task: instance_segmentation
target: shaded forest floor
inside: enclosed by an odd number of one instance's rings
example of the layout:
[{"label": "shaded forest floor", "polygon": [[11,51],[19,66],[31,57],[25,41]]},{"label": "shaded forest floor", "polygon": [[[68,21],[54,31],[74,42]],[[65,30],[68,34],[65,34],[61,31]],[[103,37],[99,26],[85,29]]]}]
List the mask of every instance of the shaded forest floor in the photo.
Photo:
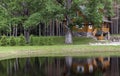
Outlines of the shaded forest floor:
[{"label": "shaded forest floor", "polygon": [[35,56],[39,57],[52,56],[50,57],[58,56],[62,56],[60,57],[67,56],[73,56],[88,57],[104,56],[120,56],[120,46],[99,46],[83,45],[53,45],[51,46],[15,46],[11,47],[11,46],[4,47],[0,47],[0,60],[13,58],[32,57],[37,57]]}]

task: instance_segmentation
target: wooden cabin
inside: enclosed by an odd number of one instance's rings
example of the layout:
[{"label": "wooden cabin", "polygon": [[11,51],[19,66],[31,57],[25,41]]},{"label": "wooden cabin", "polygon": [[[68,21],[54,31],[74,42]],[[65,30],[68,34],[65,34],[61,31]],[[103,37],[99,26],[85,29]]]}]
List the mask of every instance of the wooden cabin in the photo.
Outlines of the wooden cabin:
[{"label": "wooden cabin", "polygon": [[[107,35],[108,35],[110,31],[110,27],[111,21],[106,20],[104,19],[100,29],[98,31],[97,29],[93,31],[97,31],[92,33],[94,33],[94,37],[95,35],[98,40],[104,40]],[[107,37],[107,39],[108,39],[108,38]]]},{"label": "wooden cabin", "polygon": [[[109,33],[110,29],[111,20],[110,22],[107,18],[103,17],[103,23],[101,25],[101,29],[100,27],[98,31],[97,27],[96,29],[93,24],[87,21],[85,16],[83,12],[82,11],[86,10],[85,9],[85,7],[84,6],[80,6],[81,11],[80,10],[76,10],[77,12],[77,16],[79,16],[83,18],[84,22],[82,24],[81,22],[82,27],[79,27],[80,24],[78,25],[73,26],[72,30],[76,31],[74,32],[82,33],[82,32],[86,33],[87,36],[87,32],[88,33],[94,36],[99,40],[104,40],[106,35]],[[102,12],[105,10],[101,9],[99,10]],[[74,20],[76,19],[72,20],[72,22],[76,21]]]},{"label": "wooden cabin", "polygon": [[110,27],[111,21],[105,20],[104,19],[102,25],[101,23],[101,28],[98,29],[94,27],[95,26],[90,23],[82,23],[82,27],[80,27],[77,25],[73,26],[72,30],[76,31],[74,32],[82,33],[80,32],[90,33],[94,36],[99,40],[104,40],[106,35],[109,33],[110,29]]},{"label": "wooden cabin", "polygon": [[[93,36],[97,38],[99,40],[103,40],[107,38],[105,38],[108,33],[109,33],[110,29],[111,21],[110,21],[104,17],[103,18],[103,23],[101,24],[101,28],[97,29],[98,28],[95,28],[93,24],[87,21],[85,16],[82,12],[82,11],[76,10],[77,12],[77,16],[81,16],[79,17],[83,18],[83,22],[80,23],[82,24],[74,25],[72,28],[72,30],[75,32],[82,33],[86,33],[86,37],[88,34],[92,34],[90,35]],[[75,23],[76,22],[76,18],[71,19],[72,22]],[[64,21],[64,24],[66,24],[66,18]],[[81,10],[84,10],[84,7],[80,7],[83,9]]]},{"label": "wooden cabin", "polygon": [[[86,22],[86,17],[85,16],[81,11],[77,11],[77,15],[81,17],[83,20],[83,22],[81,24],[73,26],[72,30],[79,33],[85,32],[83,33],[92,33],[94,29],[93,24],[87,21]],[[72,21],[74,24],[75,20],[75,19],[73,19]],[[80,26],[79,27],[79,25],[80,25]]]}]

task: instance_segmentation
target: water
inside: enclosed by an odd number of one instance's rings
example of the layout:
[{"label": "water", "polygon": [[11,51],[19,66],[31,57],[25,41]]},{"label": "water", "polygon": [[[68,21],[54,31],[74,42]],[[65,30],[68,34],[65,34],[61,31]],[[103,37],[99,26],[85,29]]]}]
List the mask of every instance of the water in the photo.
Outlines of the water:
[{"label": "water", "polygon": [[116,57],[110,57],[112,58],[107,57],[103,57],[89,58],[72,57],[34,57],[30,58],[18,58],[7,60],[0,61],[0,76],[120,76],[120,58]]}]

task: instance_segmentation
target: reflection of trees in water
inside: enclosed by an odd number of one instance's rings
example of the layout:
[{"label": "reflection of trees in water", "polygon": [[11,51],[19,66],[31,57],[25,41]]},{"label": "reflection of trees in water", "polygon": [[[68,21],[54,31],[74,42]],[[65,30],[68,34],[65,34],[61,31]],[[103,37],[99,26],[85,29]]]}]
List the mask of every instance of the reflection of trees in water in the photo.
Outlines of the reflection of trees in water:
[{"label": "reflection of trees in water", "polygon": [[[47,58],[49,57],[43,58],[36,57],[34,58],[29,58],[17,59],[19,58],[9,60],[1,61],[0,64],[0,76],[63,76],[63,72],[65,71],[64,67],[65,69],[65,58]],[[120,71],[119,67],[120,69],[120,58],[116,57],[112,57],[114,58],[111,58],[111,67],[110,67],[111,69],[106,72],[102,75],[102,72],[98,71],[95,75],[92,75],[93,76],[119,76]],[[91,75],[80,75],[83,76],[91,76]],[[74,75],[69,75],[72,76],[76,76]]]},{"label": "reflection of trees in water", "polygon": [[[39,58],[33,58],[35,59],[31,58],[33,59],[29,58],[25,58],[27,59],[24,59],[24,62],[22,59],[23,63],[22,61],[21,63],[21,59],[16,59],[11,61],[11,60],[6,61],[6,63],[8,64],[7,67],[8,72],[7,70],[7,76],[39,76],[37,75],[41,76],[45,76],[44,73],[43,69],[44,70],[43,66],[44,68],[44,65],[40,63],[44,63],[45,62],[40,62]],[[42,59],[41,61],[43,61]]]},{"label": "reflection of trees in water", "polygon": [[[51,58],[47,58],[47,64],[45,66],[45,73],[46,75],[44,76],[63,76],[62,73],[63,75],[63,70],[65,63],[64,62],[64,58]],[[52,59],[52,61],[50,60]]]},{"label": "reflection of trees in water", "polygon": [[119,62],[119,58],[117,57],[112,57],[111,60],[111,76],[119,76],[120,75],[119,72],[119,65],[120,67]]}]

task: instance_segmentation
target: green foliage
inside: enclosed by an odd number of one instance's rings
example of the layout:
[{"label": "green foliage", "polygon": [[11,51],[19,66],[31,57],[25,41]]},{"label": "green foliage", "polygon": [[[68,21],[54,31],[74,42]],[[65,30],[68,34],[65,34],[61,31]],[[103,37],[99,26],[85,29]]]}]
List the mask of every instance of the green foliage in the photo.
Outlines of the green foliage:
[{"label": "green foliage", "polygon": [[30,43],[28,44],[33,45],[53,45],[54,44],[54,40],[52,39],[55,37],[35,37],[31,35],[30,38]]},{"label": "green foliage", "polygon": [[[21,24],[25,29],[30,29],[32,27],[37,27],[35,26],[42,22],[43,23],[47,24],[51,21],[49,20],[56,20],[63,21],[64,17],[65,19],[67,15],[70,18],[67,20],[69,20],[75,17],[76,17],[80,17],[76,15],[76,10],[78,10],[82,12],[85,16],[86,18],[82,21],[87,21],[92,23],[96,26],[100,25],[100,24],[102,21],[103,16],[110,17],[113,15],[112,5],[114,0],[71,0],[73,1],[70,4],[66,2],[69,0],[1,0],[0,3],[0,32],[10,32],[11,30],[10,31],[11,26],[17,25]],[[79,25],[81,23],[80,18],[77,18],[80,20],[76,20],[76,22],[70,24],[70,28],[75,24]],[[103,9],[107,11],[103,13],[98,10]],[[68,10],[67,6],[69,6],[71,4],[71,6]],[[79,7],[81,6],[85,7],[83,8]],[[120,2],[120,0],[116,0],[119,2]],[[70,21],[66,21],[69,22],[71,22]]]},{"label": "green foliage", "polygon": [[22,33],[20,36],[19,42],[18,42],[20,46],[24,46],[26,43],[25,37],[24,37]]},{"label": "green foliage", "polygon": [[[40,45],[41,46],[41,45],[64,45],[65,43],[64,43],[64,37],[63,36],[47,36],[47,37],[40,36],[40,37],[35,37],[35,36],[32,36],[32,39],[30,39],[30,42],[29,45],[32,45],[33,46],[34,45],[35,46],[35,45]],[[88,44],[89,42],[94,42],[94,40],[92,38],[86,38],[86,37],[73,37],[73,40],[74,41],[73,44],[76,44],[79,45],[79,44]],[[31,37],[30,37],[31,38]]]},{"label": "green foliage", "polygon": [[75,17],[75,19],[74,17],[75,21],[73,21],[73,23],[69,25],[69,27],[71,30],[73,26],[78,25],[80,29],[82,26],[83,21],[84,23],[84,19],[81,17]]},{"label": "green foliage", "polygon": [[29,15],[31,16],[27,18],[29,19],[25,21],[24,26],[27,30],[28,28],[39,24],[42,19],[41,15],[39,14],[41,13],[36,12],[38,13],[35,13],[31,15]]},{"label": "green foliage", "polygon": [[15,46],[16,45],[16,41],[14,36],[12,36],[11,38],[10,36],[9,45],[11,46]]},{"label": "green foliage", "polygon": [[33,35],[30,36],[30,40],[29,44],[31,45],[35,44],[34,43]]},{"label": "green foliage", "polygon": [[[30,41],[29,45],[33,46],[38,45],[36,46],[41,45],[39,46],[44,45],[63,45],[64,43],[64,37],[60,36],[54,36],[40,37],[36,37],[32,35],[30,37]],[[19,37],[12,37],[14,36],[7,38],[6,38],[5,34],[3,37],[2,35],[0,42],[1,46],[5,46],[8,45],[13,46],[17,45],[24,46],[25,44],[25,39],[23,35],[22,35]],[[76,37],[73,38],[74,43],[72,44],[88,44],[90,42],[94,42],[94,40],[90,38],[80,37],[82,38]]]},{"label": "green foliage", "polygon": [[53,38],[52,37],[48,37],[46,40],[48,41],[46,41],[47,45],[51,45],[55,43],[53,43]]},{"label": "green foliage", "polygon": [[46,45],[46,41],[45,37],[40,37],[38,43],[38,45]]},{"label": "green foliage", "polygon": [[52,45],[53,44],[53,40],[52,37],[40,37],[39,39],[39,43],[37,44],[42,45]]},{"label": "green foliage", "polygon": [[0,45],[2,46],[6,46],[8,43],[7,37],[4,35],[3,35],[0,41]]}]

